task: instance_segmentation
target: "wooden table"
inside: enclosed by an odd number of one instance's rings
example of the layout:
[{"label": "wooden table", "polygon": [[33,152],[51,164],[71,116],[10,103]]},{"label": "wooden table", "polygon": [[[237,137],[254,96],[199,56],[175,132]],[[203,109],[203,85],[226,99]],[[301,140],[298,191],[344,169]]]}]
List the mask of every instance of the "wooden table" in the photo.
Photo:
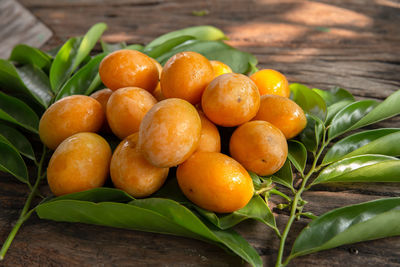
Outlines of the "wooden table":
[{"label": "wooden table", "polygon": [[[313,87],[327,89],[337,85],[350,90],[355,96],[382,99],[400,88],[400,2],[395,0],[308,1],[226,0],[215,1],[153,0],[20,0],[20,2],[52,30],[54,36],[43,48],[48,49],[60,44],[70,36],[81,35],[94,23],[104,21],[110,26],[103,38],[107,41],[125,41],[129,43],[146,43],[162,33],[193,25],[211,24],[221,28],[230,38],[230,44],[256,55],[260,62],[260,67],[277,69],[286,74],[290,82],[301,82]],[[243,264],[239,258],[228,254],[218,247],[198,241],[184,238],[80,224],[60,223],[41,220],[34,216],[22,227],[1,266],[122,266],[167,265],[234,266]],[[291,266],[400,266],[400,236],[345,246],[292,260]],[[383,197],[400,196],[400,184],[336,184],[317,188],[303,195],[309,203],[306,209],[318,215],[333,208]],[[26,186],[3,174],[0,178],[0,241],[5,239],[27,196]],[[262,224],[254,222],[244,222],[235,228],[259,251],[266,266],[273,266],[279,244],[272,232]],[[400,117],[379,124],[372,127],[400,127]],[[288,242],[292,242],[306,222],[302,221],[296,223]],[[285,212],[276,215],[278,225],[282,226],[288,218]],[[191,13],[207,9],[209,15],[198,17]],[[41,192],[46,192],[48,188],[44,184]]]}]

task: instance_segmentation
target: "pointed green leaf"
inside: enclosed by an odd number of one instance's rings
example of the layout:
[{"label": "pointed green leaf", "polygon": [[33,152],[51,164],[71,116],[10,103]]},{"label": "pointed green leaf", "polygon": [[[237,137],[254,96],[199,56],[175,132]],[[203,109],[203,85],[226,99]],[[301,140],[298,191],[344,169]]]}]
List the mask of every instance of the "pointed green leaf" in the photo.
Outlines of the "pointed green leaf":
[{"label": "pointed green leaf", "polygon": [[84,37],[75,37],[68,40],[62,47],[58,52],[51,66],[50,73],[50,81],[51,87],[54,93],[58,93],[58,92],[61,87],[69,78],[76,69],[84,60],[89,54],[92,49],[102,34],[107,28],[106,24],[102,23],[98,23],[91,27]]},{"label": "pointed green leaf", "polygon": [[325,121],[327,109],[326,104],[323,98],[318,94],[306,86],[298,83],[290,84],[290,89],[293,94],[293,100],[307,113],[313,115],[317,117],[323,121]]},{"label": "pointed green leaf", "polygon": [[302,143],[295,140],[289,140],[288,143],[288,158],[290,161],[294,166],[301,174],[304,170],[306,165],[307,157],[307,151],[305,147]]},{"label": "pointed green leaf", "polygon": [[306,114],[307,122],[307,124],[304,130],[299,135],[301,143],[304,145],[308,152],[309,151],[314,153],[316,152],[321,141],[324,129],[323,128],[323,122],[318,118],[312,115],[308,114]]},{"label": "pointed green leaf", "polygon": [[314,88],[312,90],[321,96],[324,100],[327,106],[330,106],[337,103],[341,101],[351,101],[351,102],[355,101],[354,97],[351,93],[344,89],[339,87],[335,87],[327,91]]},{"label": "pointed green leaf", "polygon": [[191,36],[198,40],[210,41],[217,40],[222,40],[227,38],[222,31],[215,27],[206,25],[202,26],[198,26],[190,27],[175,31],[170,32],[163,35],[155,39],[151,42],[145,47],[147,49],[158,46],[171,39],[182,36]]},{"label": "pointed green leaf", "polygon": [[125,42],[117,43],[108,43],[101,40],[102,41],[100,41],[103,52],[108,53],[109,53],[126,48],[126,46],[127,46]]},{"label": "pointed green leaf", "polygon": [[46,74],[39,68],[35,66],[31,65],[26,65],[20,68],[16,68],[9,62],[0,58],[0,87],[6,91],[15,94],[21,94],[30,98],[39,103],[42,107],[46,108],[50,102],[52,97],[52,93],[49,86],[49,80]]},{"label": "pointed green leaf", "polygon": [[354,101],[344,100],[342,101],[340,101],[329,106],[328,105],[327,112],[327,116],[325,121],[326,125],[330,125],[333,118],[337,113],[351,103],[355,102]]},{"label": "pointed green leaf", "polygon": [[337,142],[329,149],[324,158],[322,164],[326,165],[327,164],[341,159],[345,157],[351,157],[356,155],[369,154],[379,154],[391,156],[400,156],[400,146],[394,145],[395,144],[400,143],[400,128],[385,128],[383,129],[378,129],[360,132],[349,136]]},{"label": "pointed green leaf", "polygon": [[371,100],[362,100],[350,104],[345,107],[336,114],[333,118],[329,128],[328,133],[329,141],[337,137],[342,134],[354,129],[353,127],[358,121],[364,117],[374,109],[378,104],[378,102]]},{"label": "pointed green leaf", "polygon": [[293,246],[290,256],[292,258],[303,255],[344,245],[381,238],[400,235],[400,224],[396,222],[400,221],[400,198],[386,198],[345,207],[333,210],[319,217],[306,226],[297,238]]},{"label": "pointed green leaf", "polygon": [[41,69],[47,69],[50,67],[52,58],[50,56],[39,49],[23,44],[17,44],[13,49],[10,56],[9,60],[17,62],[21,64],[29,64],[34,65]]},{"label": "pointed green leaf", "polygon": [[171,39],[170,39],[161,44],[160,45],[149,48],[145,48],[143,52],[147,54],[149,56],[155,58],[157,58],[170,51],[175,47],[189,40],[191,40],[196,39],[192,36],[181,36]]},{"label": "pointed green leaf", "polygon": [[8,142],[14,147],[23,155],[29,158],[30,159],[35,161],[35,157],[33,149],[30,143],[26,138],[25,136],[15,129],[11,127],[7,126],[3,124],[0,124],[0,141],[4,142]]},{"label": "pointed green leaf", "polygon": [[12,97],[0,92],[0,120],[4,120],[22,127],[34,133],[38,133],[38,129],[39,119],[33,110],[23,102],[16,98]]},{"label": "pointed green leaf", "polygon": [[285,163],[281,169],[272,176],[272,181],[276,183],[280,184],[289,188],[293,189],[293,175],[292,170],[289,159],[287,159]]},{"label": "pointed green leaf", "polygon": [[321,171],[321,172],[312,184],[336,182],[400,182],[400,160],[394,157],[369,154],[371,155],[360,155],[349,158],[346,158],[337,162],[333,163]]},{"label": "pointed green leaf", "polygon": [[[78,94],[82,95],[86,93],[90,87],[95,89],[101,84],[101,80],[96,78],[98,74],[99,65],[101,61],[106,55],[106,53],[102,53],[92,58],[85,66],[84,66],[75,73],[64,85],[60,90],[56,98],[58,100],[64,97]],[[95,81],[95,84],[92,82]]]},{"label": "pointed green leaf", "polygon": [[28,172],[25,163],[19,153],[11,146],[8,143],[4,142],[0,139],[0,171],[6,172],[12,175],[19,180],[24,183],[28,183]]}]

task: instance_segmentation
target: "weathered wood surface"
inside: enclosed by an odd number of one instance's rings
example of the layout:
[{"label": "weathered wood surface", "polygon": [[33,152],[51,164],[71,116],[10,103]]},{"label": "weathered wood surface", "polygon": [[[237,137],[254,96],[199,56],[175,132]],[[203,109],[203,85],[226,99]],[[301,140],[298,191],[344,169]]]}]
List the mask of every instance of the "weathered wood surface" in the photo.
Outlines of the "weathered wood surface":
[{"label": "weathered wood surface", "polygon": [[11,51],[11,48],[17,44],[22,43],[36,47],[40,47],[52,36],[52,32],[19,3],[15,0],[0,0],[0,58],[8,58]]},{"label": "weathered wood surface", "polygon": [[[365,97],[383,99],[400,87],[400,2],[387,0],[313,1],[222,0],[218,1],[106,0],[62,0],[56,1],[34,0],[21,0],[22,4],[53,30],[55,35],[43,48],[52,48],[71,36],[83,34],[94,22],[104,21],[110,26],[103,39],[109,41],[126,41],[130,43],[146,43],[162,33],[188,26],[203,24],[212,24],[224,30],[230,38],[231,44],[256,55],[261,67],[278,69],[288,76],[290,82],[299,82],[323,89],[338,85],[348,89],[359,98]],[[155,265],[235,266],[243,264],[239,258],[228,254],[219,248],[203,242],[177,237],[79,224],[58,223],[38,220],[35,216],[24,225],[10,249],[6,259],[0,265],[9,266],[132,266]],[[292,260],[291,266],[400,266],[400,237],[395,237],[345,246]],[[400,196],[400,185],[387,184],[339,184],[317,187],[303,196],[309,202],[307,209],[318,215],[334,208],[387,196]],[[26,196],[25,186],[2,174],[0,181],[0,240],[4,240],[24,203]],[[257,222],[244,222],[236,228],[257,250],[262,256],[265,266],[273,266],[278,247],[277,239],[269,229]],[[289,239],[290,244],[308,221],[296,222]],[[400,117],[379,124],[372,127],[400,127]],[[275,210],[278,225],[283,226],[287,218],[286,212]],[[208,16],[194,17],[191,11],[208,10]],[[42,191],[48,190],[44,184]],[[274,198],[273,204],[280,199]]]}]

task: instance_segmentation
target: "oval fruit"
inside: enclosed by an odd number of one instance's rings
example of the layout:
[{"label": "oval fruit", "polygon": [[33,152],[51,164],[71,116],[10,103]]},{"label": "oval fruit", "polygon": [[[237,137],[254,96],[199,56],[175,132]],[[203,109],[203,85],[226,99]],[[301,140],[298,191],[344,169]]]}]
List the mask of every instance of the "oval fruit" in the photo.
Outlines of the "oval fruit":
[{"label": "oval fruit", "polygon": [[281,73],[275,70],[269,69],[264,69],[256,72],[249,77],[254,81],[257,86],[261,95],[271,94],[275,95],[279,95],[285,97],[290,97],[290,91],[289,84],[285,76]]},{"label": "oval fruit", "polygon": [[214,77],[217,77],[223,74],[230,73],[232,73],[233,72],[231,68],[227,65],[224,63],[220,61],[215,60],[211,60],[210,62],[213,68],[214,73]]},{"label": "oval fruit", "polygon": [[[102,89],[91,94],[90,97],[94,98],[95,99],[101,104],[104,114],[106,114],[106,109],[108,101],[113,92],[113,91],[107,88],[103,89]],[[111,130],[108,124],[107,120],[104,120],[101,130],[106,133],[111,133]]]},{"label": "oval fruit", "polygon": [[96,100],[88,96],[80,95],[74,95],[63,98],[56,102],[47,109],[41,118],[39,125],[39,132],[40,138],[45,145],[51,149],[55,150],[61,142],[73,134],[81,132],[97,132],[101,127],[104,121],[105,117],[101,104]]},{"label": "oval fruit", "polygon": [[159,167],[170,167],[178,165],[187,159],[196,149],[200,138],[201,128],[201,121],[197,111],[190,103],[184,100],[175,98],[171,98],[159,102],[150,109],[143,119],[139,131],[139,147],[147,160],[153,165]]},{"label": "oval fruit", "polygon": [[141,152],[137,149],[138,137],[138,133],[134,133],[122,141],[115,150],[112,156],[110,167],[110,173],[112,181],[115,187],[125,191],[129,194],[137,198],[146,197],[157,191],[163,184],[167,177],[169,169],[167,168],[159,168],[152,165],[144,158]]},{"label": "oval fruit", "polygon": [[245,75],[233,73],[229,73],[218,76],[210,83],[204,92],[202,98],[202,108],[207,117],[216,124],[227,127],[236,126],[244,123],[252,119],[256,114],[259,108],[260,102],[260,97],[259,92],[255,84]]},{"label": "oval fruit", "polygon": [[222,213],[233,212],[244,207],[249,202],[253,195],[253,185],[252,180],[245,168],[233,159],[223,154],[215,152],[196,152],[186,161],[177,168],[177,178],[179,186],[187,198],[200,207],[212,211]]},{"label": "oval fruit", "polygon": [[244,124],[237,128],[232,135],[230,141],[230,147],[229,147],[231,156],[243,165],[248,170],[262,176],[270,175],[278,171],[284,164],[286,160],[288,152],[288,148],[285,136],[283,134],[278,128],[266,121],[252,121]]},{"label": "oval fruit", "polygon": [[207,119],[203,112],[199,111],[199,115],[201,120],[201,127],[202,125],[200,139],[196,151],[218,152],[220,152],[221,148],[221,140],[219,132],[217,128],[212,122]]},{"label": "oval fruit", "polygon": [[107,142],[100,136],[94,133],[78,133],[67,138],[57,147],[50,160],[47,170],[47,178],[50,189],[55,196],[58,196],[78,192],[100,187],[104,184],[108,174],[111,155],[111,149]]}]

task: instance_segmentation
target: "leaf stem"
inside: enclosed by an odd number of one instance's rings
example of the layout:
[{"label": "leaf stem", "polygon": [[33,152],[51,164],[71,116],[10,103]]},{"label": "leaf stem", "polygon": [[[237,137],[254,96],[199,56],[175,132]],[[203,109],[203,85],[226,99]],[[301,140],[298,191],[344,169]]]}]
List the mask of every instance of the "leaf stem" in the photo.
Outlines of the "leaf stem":
[{"label": "leaf stem", "polygon": [[34,209],[29,210],[33,199],[36,196],[39,184],[43,177],[42,174],[42,170],[45,157],[47,151],[45,146],[43,144],[43,150],[40,162],[39,161],[37,172],[37,177],[34,185],[26,201],[19,217],[16,223],[13,227],[2,247],[0,251],[0,261],[3,260],[6,253],[11,244],[23,223],[30,217],[34,210]]},{"label": "leaf stem", "polygon": [[278,195],[285,199],[286,200],[290,203],[293,200],[290,197],[283,193],[279,191],[274,188],[271,188],[269,192],[273,194]]},{"label": "leaf stem", "polygon": [[[301,195],[303,191],[307,190],[306,185],[308,180],[314,173],[320,169],[320,166],[317,166],[318,161],[323,151],[329,142],[325,142],[326,134],[326,128],[323,132],[322,143],[318,153],[314,153],[314,159],[311,167],[307,174],[302,181],[300,188],[297,191],[291,204],[291,209],[289,219],[282,234],[282,239],[281,237],[276,265],[274,266],[279,267],[286,266],[291,258],[290,256],[282,263],[283,254],[285,246],[287,236],[289,232],[294,221],[298,214],[296,214],[298,207],[299,202],[301,199]],[[302,212],[302,208],[301,210],[300,212]]]}]

